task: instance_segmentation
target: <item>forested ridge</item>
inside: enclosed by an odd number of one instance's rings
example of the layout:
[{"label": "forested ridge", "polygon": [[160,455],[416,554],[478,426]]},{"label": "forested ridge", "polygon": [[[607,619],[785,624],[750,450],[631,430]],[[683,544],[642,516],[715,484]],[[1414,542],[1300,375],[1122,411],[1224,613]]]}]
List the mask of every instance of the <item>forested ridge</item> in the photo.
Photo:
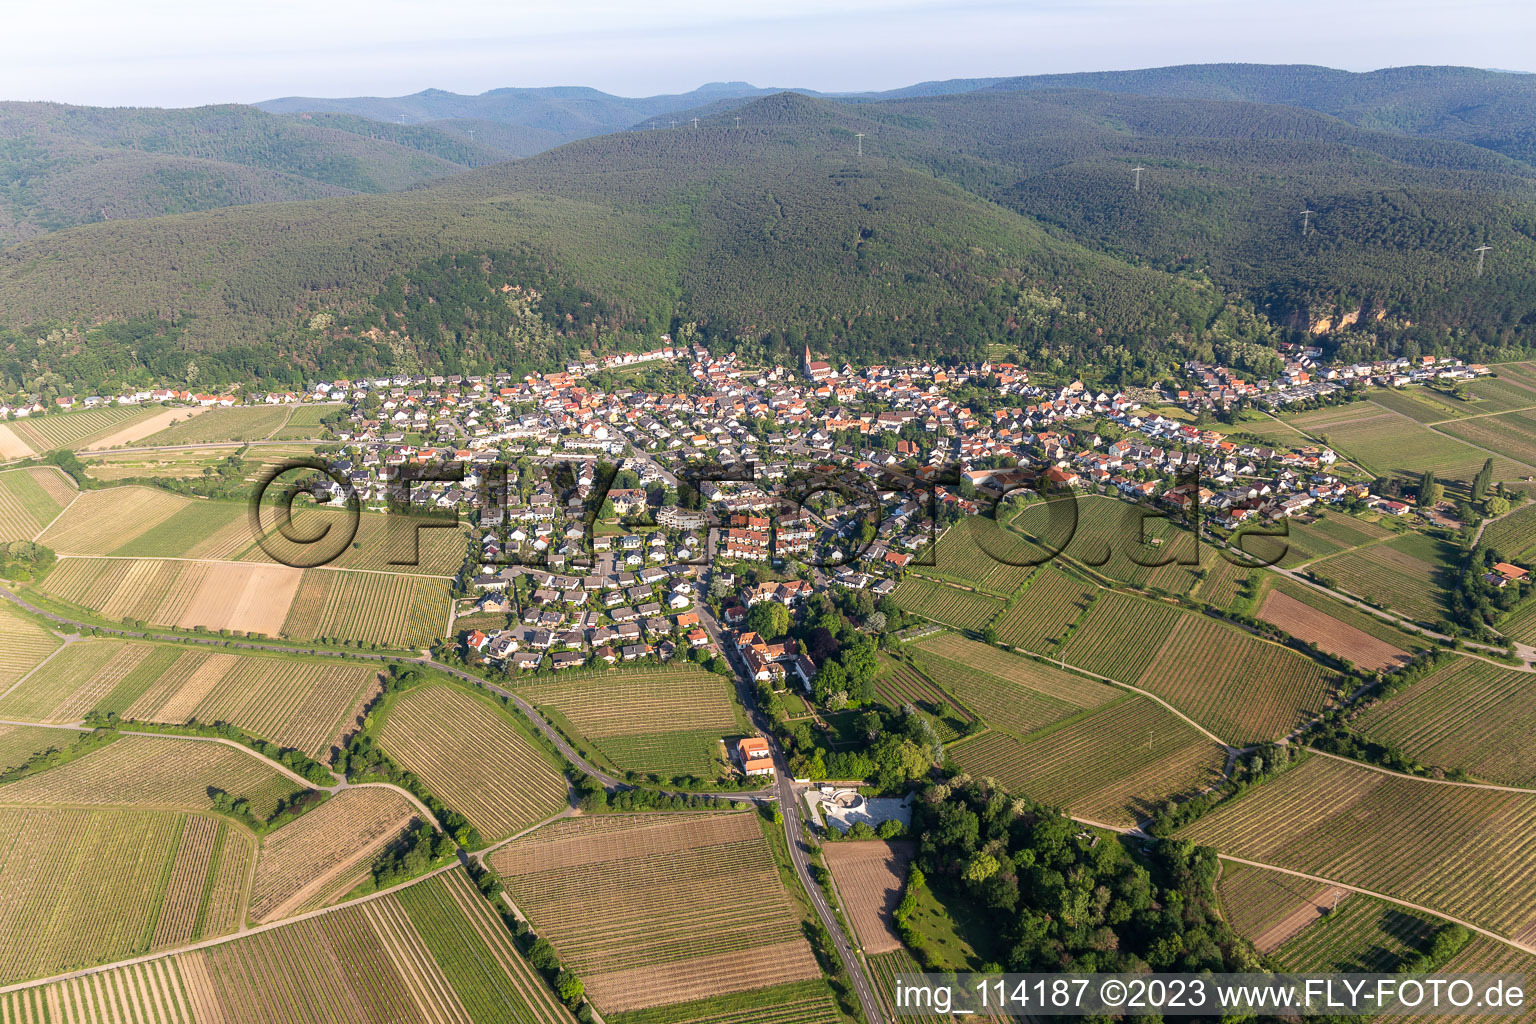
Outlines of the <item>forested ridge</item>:
[{"label": "forested ridge", "polygon": [[276,116],[248,106],[229,105],[173,110],[150,108],[98,108],[49,103],[0,102],[0,246],[44,233],[92,222],[142,218],[232,205],[394,190],[506,158],[499,149],[427,127],[390,125],[342,115]]},{"label": "forested ridge", "polygon": [[[1257,373],[1273,369],[1273,344],[1348,313],[1358,324],[1322,337],[1354,357],[1440,351],[1484,361],[1526,353],[1536,316],[1536,281],[1515,269],[1536,255],[1536,168],[1481,147],[1365,129],[1314,111],[1245,101],[1173,99],[1082,90],[988,90],[855,103],[780,93],[691,124],[584,139],[524,160],[484,167],[403,192],[234,207],[147,221],[89,225],[0,251],[0,313],[8,385],[25,386],[49,372],[71,380],[176,379],[190,365],[206,382],[395,368],[464,370],[561,361],[580,351],[652,343],[662,331],[682,329],[762,358],[793,362],[802,345],[853,362],[1014,352],[1038,367],[1108,366],[1133,383],[1182,358],[1221,359]],[[1473,248],[1493,246],[1480,278]],[[1314,210],[1303,237],[1300,210]],[[91,328],[115,322],[113,338]]]}]

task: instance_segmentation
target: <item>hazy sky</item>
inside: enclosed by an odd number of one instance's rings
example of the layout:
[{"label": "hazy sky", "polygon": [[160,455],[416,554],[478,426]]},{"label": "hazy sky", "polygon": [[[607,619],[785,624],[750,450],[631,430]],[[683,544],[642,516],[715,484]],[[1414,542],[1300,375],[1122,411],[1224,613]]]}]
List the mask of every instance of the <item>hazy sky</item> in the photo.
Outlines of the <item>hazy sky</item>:
[{"label": "hazy sky", "polygon": [[1028,0],[1017,2],[898,0],[653,0],[649,2],[476,0],[136,0],[0,0],[0,24],[9,40],[0,69],[0,99],[43,99],[102,105],[182,105],[254,101],[285,95],[401,95],[432,87],[473,94],[500,86],[589,85],[628,96],[685,91],[710,80],[832,90],[881,89],[932,79],[1126,68],[1213,61],[1322,64],[1354,70],[1406,64],[1455,64],[1535,71],[1536,5],[1528,0]]}]

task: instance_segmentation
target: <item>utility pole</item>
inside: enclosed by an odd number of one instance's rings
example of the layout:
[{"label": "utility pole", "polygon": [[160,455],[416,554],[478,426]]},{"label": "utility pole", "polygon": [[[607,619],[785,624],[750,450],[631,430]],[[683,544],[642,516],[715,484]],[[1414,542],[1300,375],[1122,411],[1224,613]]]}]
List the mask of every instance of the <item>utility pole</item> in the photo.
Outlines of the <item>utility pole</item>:
[{"label": "utility pole", "polygon": [[1491,249],[1491,246],[1485,244],[1474,250],[1479,256],[1477,272],[1478,277],[1482,276],[1484,269],[1484,263],[1485,253]]},{"label": "utility pole", "polygon": [[1140,189],[1140,181],[1141,175],[1145,168],[1139,165],[1133,169],[1135,177],[1134,182],[1134,191],[1139,193]]},{"label": "utility pole", "polygon": [[670,122],[671,127],[675,128],[678,123],[676,119],[671,119]]},{"label": "utility pole", "polygon": [[862,139],[865,135],[862,133],[856,133],[856,137],[858,149],[858,156],[862,158]]},{"label": "utility pole", "polygon": [[692,118],[693,128],[697,131],[699,119],[696,116]]},{"label": "utility pole", "polygon": [[1309,209],[1305,209],[1302,211],[1303,219],[1303,229],[1302,233],[1303,237],[1307,236],[1309,229],[1309,217],[1316,212]]},{"label": "utility pole", "polygon": [[735,126],[738,130],[740,127],[740,123],[741,119],[738,115],[734,118],[735,122]]}]

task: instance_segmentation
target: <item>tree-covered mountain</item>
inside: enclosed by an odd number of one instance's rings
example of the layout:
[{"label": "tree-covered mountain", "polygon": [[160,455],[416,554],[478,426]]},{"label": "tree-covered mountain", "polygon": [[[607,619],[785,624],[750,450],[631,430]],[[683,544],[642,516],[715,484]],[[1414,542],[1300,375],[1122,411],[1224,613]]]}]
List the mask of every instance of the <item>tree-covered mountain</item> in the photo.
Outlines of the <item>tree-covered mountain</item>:
[{"label": "tree-covered mountain", "polygon": [[711,83],[687,93],[634,98],[617,96],[587,87],[499,88],[477,95],[464,95],[433,88],[402,97],[352,97],[348,98],[286,97],[259,102],[257,106],[271,113],[330,112],[356,115],[377,121],[436,124],[447,121],[482,121],[528,131],[529,137],[546,140],[540,149],[582,138],[625,130],[647,119],[724,100],[745,101],[777,92],[740,82]]},{"label": "tree-covered mountain", "polygon": [[249,203],[297,200],[398,189],[506,158],[498,148],[427,127],[390,125],[333,115],[282,117],[236,105],[173,110],[150,108],[95,108],[46,103],[0,103],[0,246],[79,224],[155,216]]},{"label": "tree-covered mountain", "polygon": [[1473,144],[1536,163],[1536,75],[1450,66],[1411,66],[1357,73],[1307,65],[1207,64],[1124,71],[1014,77],[993,82],[987,88],[1000,91],[1082,89],[1168,98],[1258,102],[1294,106],[1325,113],[1362,127]]},{"label": "tree-covered mountain", "polygon": [[[700,334],[770,358],[791,358],[803,342],[839,358],[871,360],[1016,351],[1038,366],[1106,365],[1135,380],[1176,359],[1217,358],[1259,370],[1273,365],[1273,342],[1330,327],[1323,340],[1356,355],[1445,351],[1486,361],[1526,350],[1536,325],[1536,280],[1514,269],[1536,254],[1532,167],[1477,146],[1366,129],[1308,109],[1240,101],[1169,99],[1082,90],[984,90],[852,103],[783,92],[679,127],[594,137],[399,193],[230,208],[149,221],[87,225],[0,252],[0,308],[11,333],[6,378],[135,373],[157,351],[164,375],[193,358],[204,379],[394,366],[467,368],[562,357],[692,325]],[[134,322],[131,339],[92,344],[82,327]],[[1481,278],[1471,248],[1493,245]],[[1315,210],[1302,237],[1300,211]]]}]

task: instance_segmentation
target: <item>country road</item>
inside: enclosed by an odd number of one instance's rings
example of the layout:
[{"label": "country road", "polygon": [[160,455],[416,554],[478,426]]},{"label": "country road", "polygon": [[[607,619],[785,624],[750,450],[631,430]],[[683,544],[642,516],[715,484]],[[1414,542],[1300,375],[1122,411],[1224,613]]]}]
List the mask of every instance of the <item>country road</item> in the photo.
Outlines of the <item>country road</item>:
[{"label": "country road", "polygon": [[804,837],[802,810],[798,791],[789,770],[787,757],[772,732],[769,721],[756,703],[753,681],[748,677],[741,661],[725,642],[720,625],[706,604],[701,602],[697,607],[701,622],[712,641],[727,659],[735,674],[740,702],[747,710],[753,726],[768,742],[774,763],[779,808],[782,813],[791,860],[803,887],[845,967],[868,1024],[885,1024],[886,1017],[862,963],[857,957],[836,915],[827,903],[821,887],[811,875]]}]

